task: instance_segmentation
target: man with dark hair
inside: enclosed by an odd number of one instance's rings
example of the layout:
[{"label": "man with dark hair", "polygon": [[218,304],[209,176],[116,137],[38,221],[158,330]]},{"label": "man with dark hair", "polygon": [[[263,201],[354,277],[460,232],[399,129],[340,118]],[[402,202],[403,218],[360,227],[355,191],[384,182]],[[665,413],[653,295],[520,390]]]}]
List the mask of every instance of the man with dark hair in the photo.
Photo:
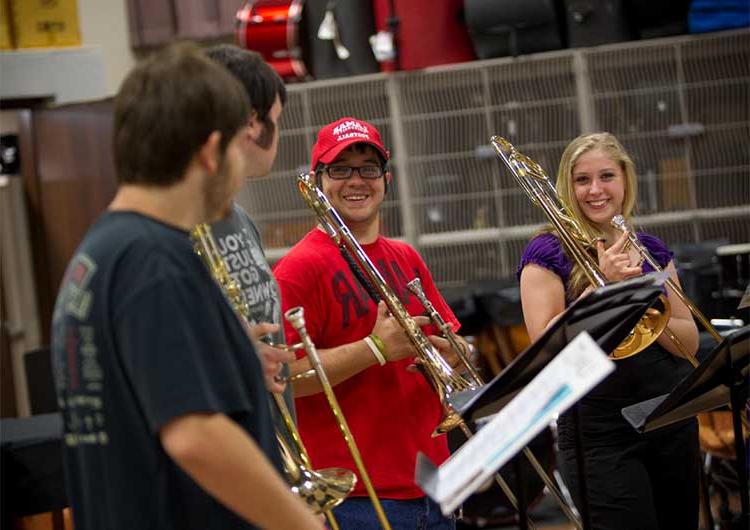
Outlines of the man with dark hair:
[{"label": "man with dark hair", "polygon": [[265,62],[261,55],[256,52],[242,49],[236,46],[223,44],[212,47],[207,50],[207,56],[226,67],[242,84],[249,97],[254,116],[265,128],[263,135],[258,141],[260,147],[269,148],[276,130],[276,119],[272,115],[272,111],[277,100],[282,108],[286,104],[287,98],[286,88],[282,80],[272,67]]},{"label": "man with dark hair", "polygon": [[[386,514],[393,528],[454,529],[455,522],[441,514],[439,506],[427,497],[413,481],[417,452],[423,452],[436,462],[442,462],[449,455],[445,436],[431,437],[442,416],[441,402],[423,375],[408,369],[417,353],[395,318],[389,316],[385,304],[372,301],[334,242],[320,227],[314,228],[274,266],[274,273],[281,288],[283,307],[304,306],[309,336],[317,346],[323,363]],[[425,264],[411,245],[381,236],[380,213],[391,176],[387,166],[389,154],[375,125],[355,118],[343,118],[321,128],[311,154],[315,182],[336,209],[366,253],[411,315],[422,315],[425,309],[405,284],[415,277],[420,278],[427,296],[441,315],[457,329],[458,322],[437,289]],[[315,468],[336,467],[356,469],[316,379],[306,379],[294,384],[300,430]],[[379,528],[373,507],[360,480],[352,496],[333,511],[342,529],[366,530]],[[294,374],[308,370],[309,362],[300,351],[299,358],[291,367]],[[428,337],[441,353],[449,355],[448,341],[436,336]],[[287,325],[289,342],[297,342],[296,332]],[[419,326],[430,324],[427,317],[413,317]]]},{"label": "man with dark hair", "polygon": [[[278,288],[262,248],[262,239],[254,222],[244,209],[235,202],[228,202],[221,219],[211,225],[218,249],[232,278],[242,287],[253,324],[251,332],[255,339],[262,339],[277,344],[284,344],[280,298]],[[233,45],[218,45],[207,50],[208,57],[225,67],[243,86],[251,104],[250,133],[250,144],[247,154],[254,163],[254,170],[244,176],[257,179],[268,174],[276,157],[279,137],[277,124],[287,97],[286,89],[279,75],[256,52],[245,50]],[[263,356],[273,360],[288,355],[282,350],[274,348],[263,342],[257,342],[256,347]],[[294,407],[291,387],[286,387],[284,394],[289,410],[293,411]],[[277,427],[283,431],[286,427],[282,419],[275,416]],[[288,368],[285,364],[280,375],[288,375]]]},{"label": "man with dark hair", "polygon": [[119,188],[107,211],[88,232],[68,266],[55,306],[52,335],[52,357],[59,403],[63,414],[66,479],[76,530],[145,529],[313,528],[322,526],[279,477],[280,463],[266,397],[266,380],[278,370],[278,363],[263,365],[245,331],[192,246],[188,233],[196,224],[216,220],[242,184],[244,176],[264,163],[247,156],[251,134],[248,99],[239,83],[192,45],[175,45],[157,53],[136,67],[126,78],[115,101],[114,142]]}]

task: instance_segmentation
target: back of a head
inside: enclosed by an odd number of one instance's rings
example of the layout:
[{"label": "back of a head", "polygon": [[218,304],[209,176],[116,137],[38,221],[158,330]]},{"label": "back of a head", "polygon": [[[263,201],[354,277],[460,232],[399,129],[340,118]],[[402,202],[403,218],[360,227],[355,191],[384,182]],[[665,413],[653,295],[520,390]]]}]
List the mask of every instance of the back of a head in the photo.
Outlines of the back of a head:
[{"label": "back of a head", "polygon": [[249,98],[252,108],[257,114],[259,121],[265,121],[278,95],[281,105],[286,104],[287,96],[286,87],[277,72],[256,52],[240,48],[234,45],[222,44],[206,49],[207,56],[227,69],[242,83]]},{"label": "back of a head", "polygon": [[249,117],[250,107],[243,87],[226,70],[209,59],[197,46],[185,42],[168,46],[137,65],[124,80],[115,99],[113,141],[115,162],[119,184],[135,184],[167,186],[181,180],[193,156],[207,140],[213,131],[220,132],[222,153],[240,128],[246,125]]}]

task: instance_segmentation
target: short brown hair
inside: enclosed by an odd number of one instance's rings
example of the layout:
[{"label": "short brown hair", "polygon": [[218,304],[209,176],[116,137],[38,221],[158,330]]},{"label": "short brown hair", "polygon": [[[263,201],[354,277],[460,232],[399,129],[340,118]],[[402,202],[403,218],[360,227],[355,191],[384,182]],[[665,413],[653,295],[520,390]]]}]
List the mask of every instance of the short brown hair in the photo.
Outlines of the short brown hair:
[{"label": "short brown hair", "polygon": [[257,119],[263,126],[263,131],[261,135],[256,141],[260,147],[267,149],[272,142],[276,126],[269,114],[278,96],[282,108],[285,104],[287,99],[286,88],[280,76],[262,57],[258,52],[240,48],[234,45],[220,44],[207,49],[206,53],[208,57],[225,67],[236,78],[242,83],[249,98],[252,110],[257,114]]},{"label": "short brown hair", "polygon": [[213,131],[220,132],[222,153],[240,128],[248,123],[250,112],[249,102],[242,85],[223,68],[206,57],[197,46],[187,43],[169,45],[134,68],[124,81],[115,99],[114,120],[114,157],[119,182],[166,186],[181,180],[191,159]]},{"label": "short brown hair", "polygon": [[251,107],[257,114],[258,120],[267,125],[271,123],[268,116],[277,96],[282,106],[287,102],[287,92],[284,83],[279,75],[263,58],[258,52],[240,48],[234,45],[220,44],[207,49],[206,53],[208,57],[228,69],[243,85],[250,100]]}]

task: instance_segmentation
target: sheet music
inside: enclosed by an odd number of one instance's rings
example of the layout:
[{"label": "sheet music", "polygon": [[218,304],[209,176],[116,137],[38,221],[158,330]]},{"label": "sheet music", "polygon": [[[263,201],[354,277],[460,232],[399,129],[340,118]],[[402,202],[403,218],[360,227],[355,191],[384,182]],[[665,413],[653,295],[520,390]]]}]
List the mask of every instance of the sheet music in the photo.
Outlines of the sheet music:
[{"label": "sheet music", "polygon": [[519,451],[551,421],[553,417],[567,409],[614,369],[614,364],[586,332],[582,332],[563,349],[518,395],[496,414],[482,419],[483,428],[437,469],[437,479],[427,494],[440,504],[444,514],[449,515],[471,494]]}]

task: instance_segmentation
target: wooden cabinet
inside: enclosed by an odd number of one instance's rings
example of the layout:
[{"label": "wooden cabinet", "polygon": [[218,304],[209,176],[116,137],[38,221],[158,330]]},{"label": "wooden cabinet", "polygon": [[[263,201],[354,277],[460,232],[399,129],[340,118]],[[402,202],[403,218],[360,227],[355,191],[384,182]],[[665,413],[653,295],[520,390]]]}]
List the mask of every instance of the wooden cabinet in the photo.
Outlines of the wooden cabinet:
[{"label": "wooden cabinet", "polygon": [[168,0],[127,0],[128,19],[131,44],[134,48],[160,45],[169,41],[175,37],[175,17],[172,2]]},{"label": "wooden cabinet", "polygon": [[26,191],[35,283],[43,344],[49,344],[49,333],[54,302],[66,267],[87,230],[104,211],[114,196],[117,187],[111,143],[113,119],[112,100],[100,101],[23,111],[19,112],[19,144],[21,156],[21,171]]}]

